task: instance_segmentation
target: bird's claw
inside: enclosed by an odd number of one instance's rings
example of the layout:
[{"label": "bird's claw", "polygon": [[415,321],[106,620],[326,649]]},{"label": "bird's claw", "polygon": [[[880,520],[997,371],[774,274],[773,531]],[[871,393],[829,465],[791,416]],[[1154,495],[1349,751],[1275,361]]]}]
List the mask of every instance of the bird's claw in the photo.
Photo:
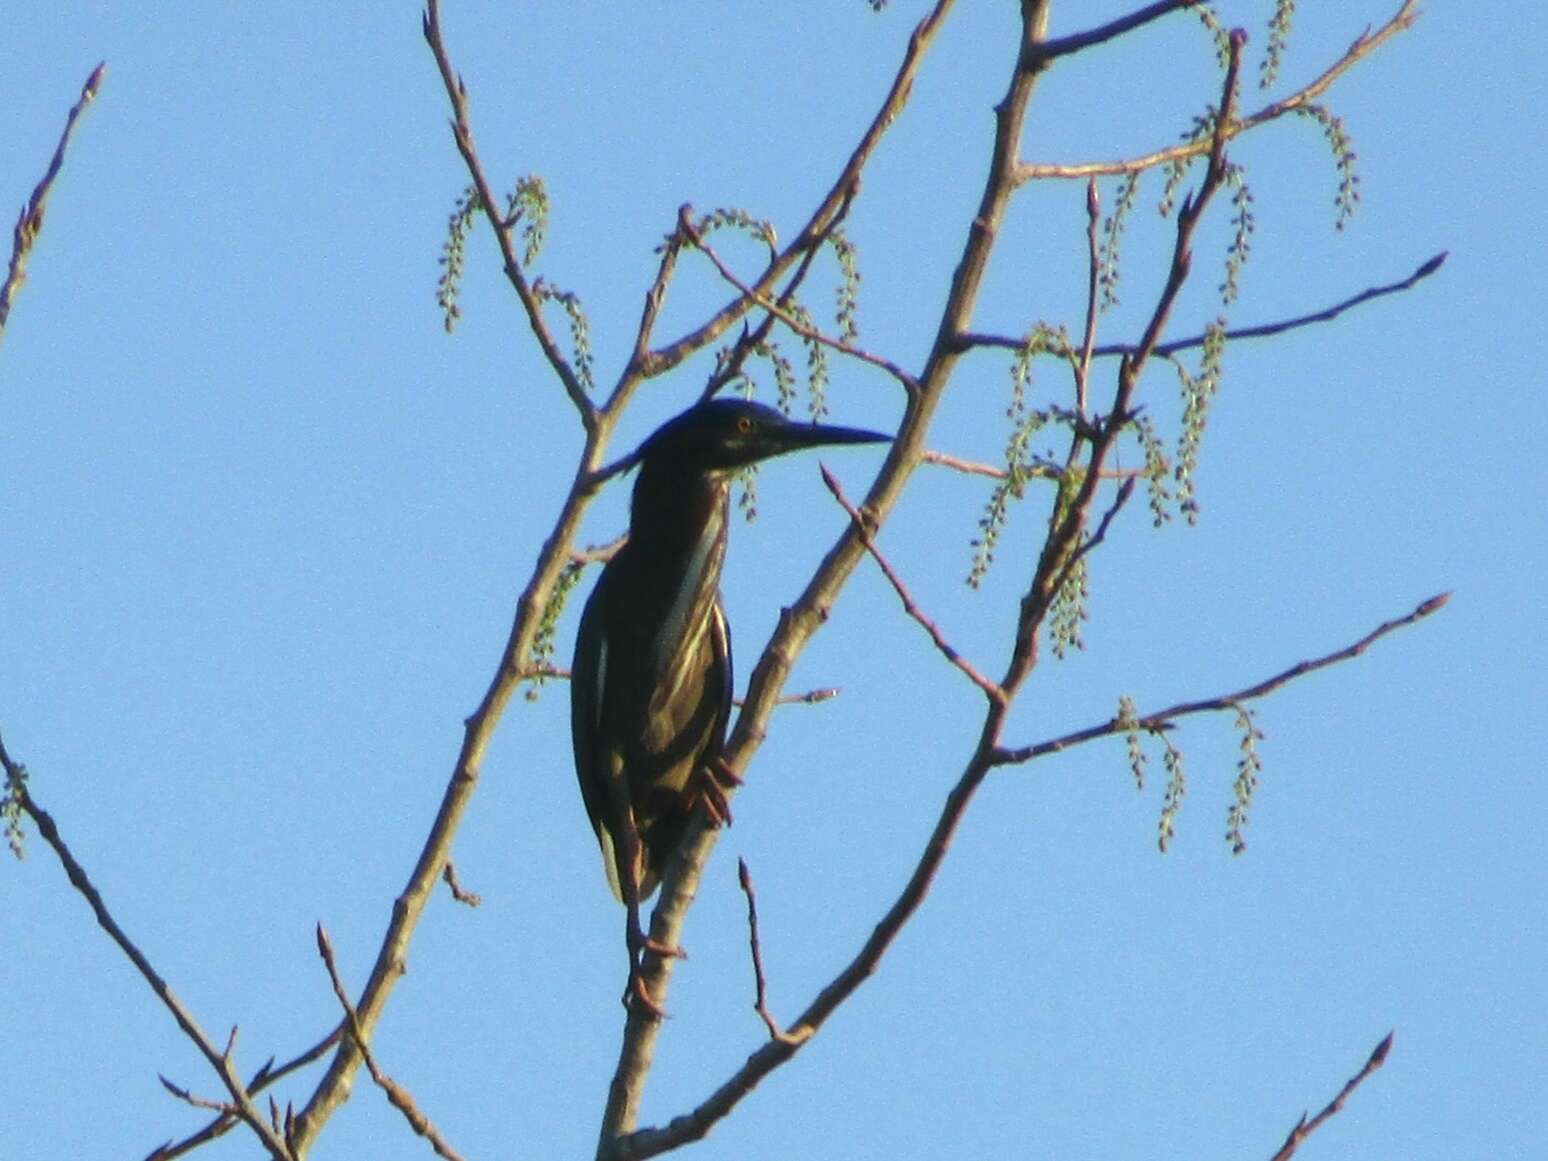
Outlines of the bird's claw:
[{"label": "bird's claw", "polygon": [[631,1012],[640,1011],[650,1020],[659,1022],[664,1019],[666,1014],[663,1008],[653,1000],[646,985],[640,968],[636,965],[631,970],[628,983],[621,999],[624,1007]]},{"label": "bird's claw", "polygon": [[719,757],[698,768],[697,798],[702,804],[711,824],[716,827],[729,826],[733,821],[727,789],[739,787],[744,780]]}]

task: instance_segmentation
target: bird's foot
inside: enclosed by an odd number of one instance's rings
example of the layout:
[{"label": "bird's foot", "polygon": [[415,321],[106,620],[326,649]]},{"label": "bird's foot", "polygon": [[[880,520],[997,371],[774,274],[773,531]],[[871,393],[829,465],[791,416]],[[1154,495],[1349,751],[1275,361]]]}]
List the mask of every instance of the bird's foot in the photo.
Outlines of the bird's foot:
[{"label": "bird's foot", "polygon": [[662,958],[670,958],[685,959],[689,957],[683,947],[664,944],[652,938],[640,927],[636,927],[629,933],[628,944],[632,963],[637,965],[646,954]]},{"label": "bird's foot", "polygon": [[631,968],[629,979],[622,997],[623,1006],[631,1013],[637,1011],[643,1013],[647,1019],[658,1022],[664,1019],[666,1015],[665,1011],[651,996],[644,979],[641,967],[636,963]]},{"label": "bird's foot", "polygon": [[687,958],[686,953],[681,947],[664,944],[649,937],[643,929],[636,925],[630,931],[628,940],[630,964],[629,978],[621,1000],[627,1010],[643,1012],[648,1019],[658,1021],[664,1018],[665,1013],[661,1006],[652,998],[644,977],[645,960],[648,955],[658,958]]},{"label": "bird's foot", "polygon": [[737,773],[731,770],[722,758],[718,757],[698,768],[696,792],[712,825],[718,827],[731,825],[733,820],[729,802],[728,790],[738,787],[744,782]]}]

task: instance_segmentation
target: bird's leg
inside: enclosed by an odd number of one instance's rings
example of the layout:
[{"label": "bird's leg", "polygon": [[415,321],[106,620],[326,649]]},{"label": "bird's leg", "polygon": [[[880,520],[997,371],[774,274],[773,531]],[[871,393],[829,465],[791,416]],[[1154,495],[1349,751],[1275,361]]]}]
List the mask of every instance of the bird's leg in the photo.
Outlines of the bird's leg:
[{"label": "bird's leg", "polygon": [[693,795],[703,806],[711,824],[716,827],[732,825],[733,820],[727,791],[741,785],[743,781],[739,775],[732,771],[722,758],[717,756],[697,768],[694,777]]},{"label": "bird's leg", "polygon": [[664,1017],[664,1011],[651,996],[643,976],[645,956],[668,957],[686,957],[680,948],[668,946],[650,938],[643,928],[640,918],[641,907],[639,883],[640,843],[631,813],[620,828],[621,850],[620,880],[626,905],[626,944],[629,961],[629,975],[622,1001],[631,1010],[637,1003],[649,1018],[658,1021]]}]

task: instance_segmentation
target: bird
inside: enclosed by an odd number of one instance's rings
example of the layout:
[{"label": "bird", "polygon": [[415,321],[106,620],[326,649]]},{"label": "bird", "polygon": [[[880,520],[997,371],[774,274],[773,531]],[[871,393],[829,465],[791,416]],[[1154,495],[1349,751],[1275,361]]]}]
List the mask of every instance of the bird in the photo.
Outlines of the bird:
[{"label": "bird", "polygon": [[647,940],[639,921],[640,903],[654,893],[669,859],[684,837],[696,806],[702,802],[712,823],[729,817],[721,784],[737,781],[720,761],[733,697],[731,637],[719,588],[727,543],[730,483],[738,471],[761,460],[816,446],[887,442],[891,436],[856,428],[792,421],[773,408],[735,397],[703,400],[664,423],[629,458],[638,464],[627,540],[605,566],[582,611],[571,674],[571,723],[575,766],[585,808],[601,850],[604,869],[612,894],[626,906],[630,974],[624,1003],[640,1002],[659,1018],[639,974],[643,953],[681,954]]}]

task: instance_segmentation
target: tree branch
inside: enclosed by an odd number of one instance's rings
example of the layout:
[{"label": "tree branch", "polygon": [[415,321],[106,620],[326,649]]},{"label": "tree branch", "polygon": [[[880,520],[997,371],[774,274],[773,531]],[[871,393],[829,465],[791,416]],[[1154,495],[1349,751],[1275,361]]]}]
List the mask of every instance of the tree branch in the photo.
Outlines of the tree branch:
[{"label": "tree branch", "polygon": [[[276,1083],[291,1073],[317,1060],[336,1044],[343,1033],[343,1022],[317,1043],[293,1059],[276,1068],[272,1058],[254,1074],[247,1086],[250,1093],[256,1094]],[[172,1161],[223,1135],[239,1122],[235,1115],[223,1114],[211,1121],[200,1130],[176,1143],[166,1143],[151,1152],[144,1161]]]},{"label": "tree branch", "polygon": [[344,1012],[346,1025],[374,1081],[383,1091],[390,1103],[401,1112],[413,1131],[428,1140],[437,1155],[449,1161],[463,1161],[444,1139],[430,1120],[418,1107],[411,1094],[378,1066],[361,1032],[357,1014],[339,977],[330,940],[321,923],[316,925],[316,939],[319,953],[324,962],[334,992]]},{"label": "tree branch", "polygon": [[938,651],[992,702],[1003,699],[1003,692],[987,678],[947,640],[933,621],[921,610],[896,572],[880,551],[862,513],[850,503],[838,481],[824,465],[820,468],[823,481],[837,502],[851,518],[864,547],[876,562],[902,603],[906,613],[927,632]]},{"label": "tree branch", "polygon": [[762,960],[755,892],[745,859],[738,859],[738,881],[747,901],[750,955],[754,974],[755,990],[754,1009],[764,1023],[772,1040],[788,1043],[797,1044],[804,1038],[793,1037],[783,1031],[767,1006],[766,993],[766,980]]},{"label": "tree branch", "polygon": [[1158,0],[1130,14],[1088,31],[1047,40],[1038,45],[1035,51],[1036,59],[1045,64],[1053,60],[1109,41],[1174,12],[1194,7],[1202,0]]},{"label": "tree branch", "polygon": [[86,80],[78,100],[69,111],[65,124],[45,174],[35,187],[31,197],[22,210],[13,231],[13,248],[5,281],[0,286],[0,338],[4,332],[14,297],[25,281],[27,262],[36,239],[43,227],[47,198],[63,164],[67,148],[79,118],[96,96],[105,73],[106,64],[102,61]]},{"label": "tree branch", "polygon": [[[1332,321],[1353,308],[1382,297],[1409,290],[1441,269],[1449,254],[1443,251],[1425,261],[1410,275],[1400,280],[1367,288],[1332,305],[1313,312],[1278,321],[1228,329],[1222,333],[1226,340],[1272,337],[1309,326]],[[984,347],[1005,349],[1018,352],[1026,349],[1026,338],[1020,337],[970,332],[962,337],[963,349]],[[1159,357],[1168,357],[1184,350],[1202,347],[1208,338],[1204,333],[1156,344],[1154,354]],[[1131,356],[1139,350],[1137,343],[1095,345],[1090,353],[1096,358]],[[1051,345],[1047,351],[1050,356],[1068,358],[1073,352],[1058,345]]]},{"label": "tree branch", "polygon": [[680,215],[679,228],[686,232],[693,245],[711,261],[724,280],[740,291],[750,305],[754,304],[776,318],[797,335],[830,348],[850,357],[883,370],[899,382],[908,393],[918,392],[918,382],[893,361],[832,337],[802,321],[783,305],[738,278],[702,237],[689,218],[689,207],[684,206]]},{"label": "tree branch", "polygon": [[1297,1151],[1301,1143],[1329,1119],[1341,1111],[1349,1096],[1372,1074],[1383,1065],[1392,1045],[1394,1034],[1390,1031],[1376,1047],[1358,1073],[1350,1079],[1328,1105],[1309,1121],[1304,1113],[1298,1122],[1291,1130],[1284,1143],[1270,1161],[1288,1161]]},{"label": "tree branch", "polygon": [[0,760],[13,801],[31,818],[41,837],[53,849],[70,882],[88,903],[101,927],[137,969],[186,1035],[210,1064],[226,1088],[237,1116],[252,1130],[275,1161],[294,1161],[288,1144],[276,1134],[263,1119],[233,1065],[231,1055],[235,1029],[225,1051],[216,1048],[175,993],[112,916],[104,900],[79,861],[70,850],[51,815],[36,802],[27,785],[25,770],[11,759],[0,738]]},{"label": "tree branch", "polygon": [[1154,733],[1167,729],[1179,718],[1197,714],[1232,710],[1237,704],[1263,698],[1298,678],[1361,655],[1375,642],[1398,629],[1418,622],[1445,606],[1451,594],[1444,593],[1424,601],[1406,616],[1386,621],[1354,643],[1320,657],[1299,662],[1266,679],[1231,693],[1192,701],[1181,702],[1125,722],[1117,718],[1029,746],[999,751],[993,757],[993,765],[1017,764],[1059,752],[1083,743],[1137,729]]},{"label": "tree branch", "polygon": [[587,395],[578,375],[560,350],[543,316],[541,300],[522,271],[513,236],[513,226],[500,213],[494,192],[475,149],[467,111],[467,92],[465,84],[452,66],[441,32],[438,0],[427,0],[423,21],[423,34],[439,69],[453,112],[452,128],[454,139],[474,186],[501,253],[505,274],[527,314],[529,325],[539,346],[589,430],[593,426],[596,408]]},{"label": "tree branch", "polygon": [[[1355,40],[1342,56],[1312,82],[1294,93],[1228,125],[1225,135],[1228,139],[1310,105],[1342,75],[1393,37],[1411,26],[1418,18],[1417,0],[1404,0],[1396,14],[1373,33],[1368,30]],[[1134,173],[1176,161],[1200,156],[1211,150],[1210,140],[1197,140],[1154,151],[1134,158],[1105,162],[1023,164],[1017,168],[1015,180],[1018,185],[1041,179],[1071,179]]]}]

